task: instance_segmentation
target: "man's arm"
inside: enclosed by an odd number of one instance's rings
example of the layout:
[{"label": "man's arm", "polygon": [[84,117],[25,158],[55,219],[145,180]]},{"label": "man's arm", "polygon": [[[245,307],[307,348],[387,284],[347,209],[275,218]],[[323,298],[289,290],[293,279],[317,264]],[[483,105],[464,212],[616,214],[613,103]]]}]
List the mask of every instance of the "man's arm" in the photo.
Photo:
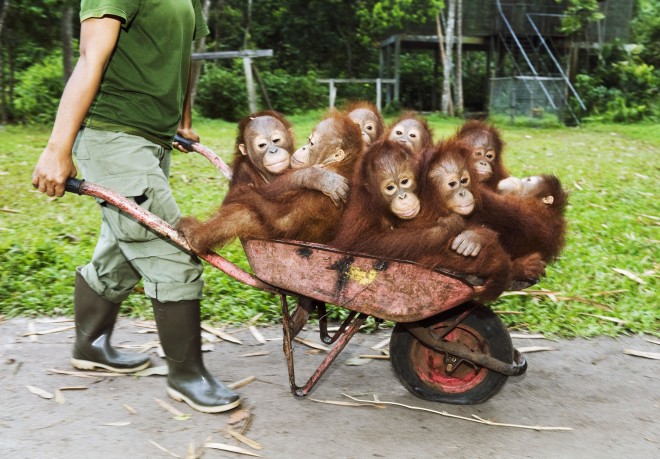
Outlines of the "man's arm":
[{"label": "man's arm", "polygon": [[80,46],[80,57],[62,95],[50,138],[36,165],[32,177],[33,186],[49,196],[60,196],[64,194],[66,179],[77,176],[77,171],[73,163],[72,150],[76,136],[99,87],[105,68],[112,54],[120,32],[121,22],[116,17],[89,18],[81,23]]},{"label": "man's arm", "polygon": [[[192,129],[192,89],[194,84],[193,77],[192,64],[190,68],[187,88],[183,108],[182,117],[177,132],[178,135],[195,142],[199,142],[200,138],[196,131]],[[173,146],[180,151],[187,153],[189,150],[185,149],[182,145],[177,142],[173,142]]]}]

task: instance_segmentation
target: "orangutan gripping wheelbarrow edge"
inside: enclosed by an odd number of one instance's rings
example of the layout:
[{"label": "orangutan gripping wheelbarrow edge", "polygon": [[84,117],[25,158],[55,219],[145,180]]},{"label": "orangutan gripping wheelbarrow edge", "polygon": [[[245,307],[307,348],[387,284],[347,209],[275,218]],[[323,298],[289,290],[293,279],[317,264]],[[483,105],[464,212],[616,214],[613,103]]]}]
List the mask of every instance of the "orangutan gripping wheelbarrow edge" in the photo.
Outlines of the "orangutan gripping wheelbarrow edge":
[{"label": "orangutan gripping wheelbarrow edge", "polygon": [[[480,292],[479,279],[454,273],[426,269],[414,263],[380,258],[363,254],[344,252],[325,245],[286,240],[243,240],[242,244],[253,274],[248,273],[214,252],[196,253],[176,229],[135,202],[99,185],[76,179],[69,179],[66,191],[94,197],[118,208],[160,235],[201,258],[243,284],[280,296],[282,312],[284,341],[283,348],[287,363],[291,391],[296,396],[306,396],[370,315],[378,322],[387,320],[395,323],[390,342],[390,358],[395,372],[404,386],[413,394],[423,399],[454,404],[471,404],[483,402],[495,394],[510,376],[522,375],[528,366],[524,357],[514,349],[506,327],[491,309],[473,300]],[[333,345],[325,358],[303,386],[296,385],[292,343],[313,312],[318,315],[321,342]],[[326,316],[326,303],[349,310],[348,315],[337,331],[329,335]],[[203,154],[226,175],[232,172],[211,151],[198,148],[190,148]],[[297,305],[294,311],[289,311],[287,296],[295,298]]]}]

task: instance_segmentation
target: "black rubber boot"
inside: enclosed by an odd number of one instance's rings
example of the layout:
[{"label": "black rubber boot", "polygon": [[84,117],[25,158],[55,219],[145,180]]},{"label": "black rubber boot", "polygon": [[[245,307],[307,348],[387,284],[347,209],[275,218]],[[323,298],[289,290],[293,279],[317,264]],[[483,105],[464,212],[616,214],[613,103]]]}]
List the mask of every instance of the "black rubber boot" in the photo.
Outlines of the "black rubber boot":
[{"label": "black rubber boot", "polygon": [[144,354],[119,352],[111,346],[110,340],[119,310],[120,305],[112,302],[100,296],[92,290],[78,271],[75,282],[74,305],[76,336],[71,362],[75,368],[86,370],[101,369],[122,373],[130,373],[147,368],[151,363],[149,357]]},{"label": "black rubber boot", "polygon": [[215,379],[204,366],[202,357],[201,344],[200,300],[192,300],[164,303],[152,299],[153,308],[161,344],[168,364],[168,395],[178,401],[182,401],[199,411],[207,413],[216,413],[230,410],[240,404],[240,397],[221,382]]}]

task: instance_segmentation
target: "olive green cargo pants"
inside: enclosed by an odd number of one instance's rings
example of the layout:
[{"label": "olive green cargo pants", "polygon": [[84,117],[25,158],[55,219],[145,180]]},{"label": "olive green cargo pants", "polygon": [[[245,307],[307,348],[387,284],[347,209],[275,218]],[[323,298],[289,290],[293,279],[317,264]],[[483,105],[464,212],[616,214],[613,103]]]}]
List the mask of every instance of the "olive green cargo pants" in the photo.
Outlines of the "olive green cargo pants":
[{"label": "olive green cargo pants", "polygon": [[[98,199],[101,208],[102,218],[100,234],[91,262],[82,268],[81,274],[89,286],[100,295],[115,303],[122,303],[142,278],[146,295],[161,302],[170,302],[201,299],[203,285],[201,261],[169,241],[162,238],[129,216]],[[174,226],[180,220],[180,213],[169,184],[170,150],[141,137],[124,133],[84,128],[79,132],[73,150],[77,164],[85,179],[110,189],[126,197],[136,200],[140,206]]]}]

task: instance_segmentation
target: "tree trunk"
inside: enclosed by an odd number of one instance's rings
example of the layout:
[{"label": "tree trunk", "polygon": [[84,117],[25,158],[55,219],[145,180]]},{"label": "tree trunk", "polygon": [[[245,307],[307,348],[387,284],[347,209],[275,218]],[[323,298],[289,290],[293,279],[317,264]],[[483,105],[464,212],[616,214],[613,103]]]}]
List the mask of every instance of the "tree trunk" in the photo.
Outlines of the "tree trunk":
[{"label": "tree trunk", "polygon": [[[191,74],[190,77],[192,81],[190,99],[191,97],[191,107],[194,107],[194,104],[197,90],[197,86],[202,69],[203,64],[203,60],[196,60],[192,62]],[[193,53],[199,53],[205,51],[206,41],[206,37],[203,37],[195,42],[193,49]],[[208,18],[210,8],[211,0],[204,0],[202,7],[205,18]]]},{"label": "tree trunk", "polygon": [[442,113],[445,114],[454,115],[451,93],[451,83],[453,60],[454,31],[455,25],[456,0],[448,0],[447,6],[448,8],[448,14],[446,30],[445,51],[445,56],[443,64],[443,88],[441,106]]},{"label": "tree trunk", "polygon": [[2,4],[2,8],[0,11],[0,39],[1,41],[3,31],[4,23],[7,14],[11,4],[11,0],[4,0]]},{"label": "tree trunk", "polygon": [[[439,49],[443,67],[443,73],[446,65],[446,54],[445,45],[440,18],[440,14],[436,14],[436,26],[438,38]],[[453,103],[450,97],[449,103],[450,103],[449,111],[452,112],[453,110]]]},{"label": "tree trunk", "polygon": [[463,0],[457,0],[457,9],[456,13],[457,19],[457,44],[456,67],[456,81],[455,85],[456,97],[456,113],[461,116],[464,111],[463,83],[462,78],[462,59],[463,37],[462,23],[463,15],[462,8],[463,10]]},{"label": "tree trunk", "polygon": [[6,86],[4,54],[3,34],[4,26],[4,22],[10,7],[10,0],[5,0],[2,4],[2,8],[0,11],[0,124],[4,125],[8,123],[8,104],[6,90]]},{"label": "tree trunk", "polygon": [[61,35],[62,45],[63,73],[64,85],[68,81],[73,71],[74,52],[73,49],[73,23],[74,9],[71,1],[65,1],[63,5],[63,10],[61,20]]}]

